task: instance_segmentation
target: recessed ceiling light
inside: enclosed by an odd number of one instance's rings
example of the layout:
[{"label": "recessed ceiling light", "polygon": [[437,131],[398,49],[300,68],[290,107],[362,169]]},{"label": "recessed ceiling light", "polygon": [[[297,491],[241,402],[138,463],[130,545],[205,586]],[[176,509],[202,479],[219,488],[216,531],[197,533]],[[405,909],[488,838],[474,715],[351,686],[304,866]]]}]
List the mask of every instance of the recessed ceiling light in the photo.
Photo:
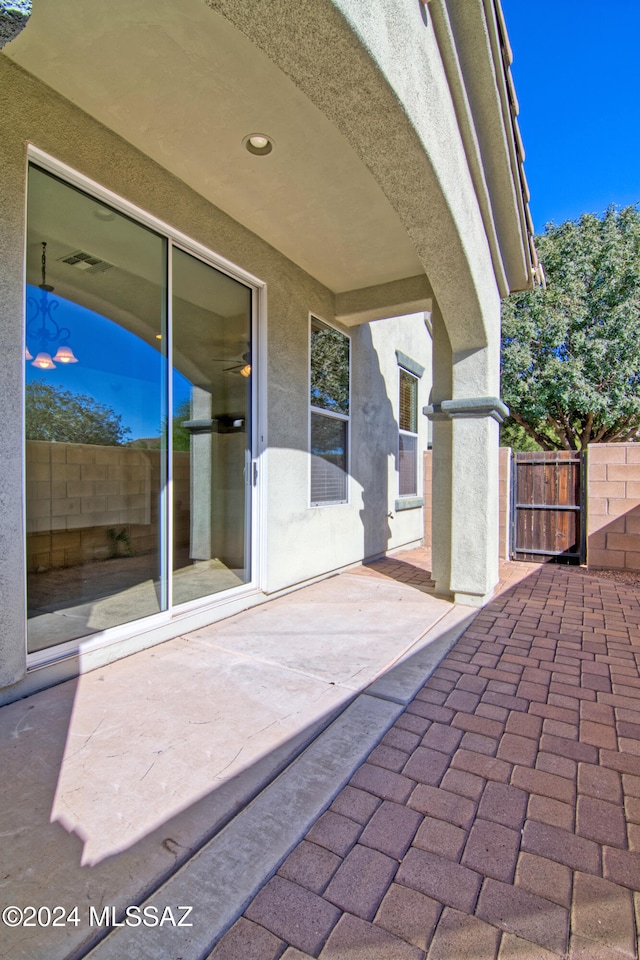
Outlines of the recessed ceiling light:
[{"label": "recessed ceiling light", "polygon": [[265,156],[272,152],[273,148],[273,140],[265,134],[261,133],[254,133],[243,138],[243,143],[247,150],[254,155],[259,156]]}]

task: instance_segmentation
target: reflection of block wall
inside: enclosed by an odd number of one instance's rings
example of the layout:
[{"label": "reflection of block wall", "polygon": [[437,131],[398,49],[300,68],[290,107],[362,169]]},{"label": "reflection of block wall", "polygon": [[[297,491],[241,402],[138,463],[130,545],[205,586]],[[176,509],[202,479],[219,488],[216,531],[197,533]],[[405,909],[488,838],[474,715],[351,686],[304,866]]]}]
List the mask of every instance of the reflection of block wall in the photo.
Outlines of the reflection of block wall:
[{"label": "reflection of block wall", "polygon": [[[29,571],[54,568],[107,558],[112,554],[113,548],[106,531],[112,527],[118,532],[125,527],[134,553],[139,555],[157,550],[159,546],[158,514],[161,479],[160,451],[93,445],[26,441],[27,471],[27,539]],[[188,503],[189,489],[189,454],[177,453],[174,486],[177,496]],[[184,521],[177,517],[177,533],[184,525]],[[126,553],[125,545],[119,544],[120,553]]]},{"label": "reflection of block wall", "polygon": [[589,567],[640,570],[640,444],[593,444],[588,448],[587,471],[587,559]]},{"label": "reflection of block wall", "polygon": [[148,525],[151,521],[151,479],[152,465],[149,453],[155,453],[158,461],[157,451],[142,451],[125,447],[108,447],[96,445],[27,441],[27,533],[130,524]]}]

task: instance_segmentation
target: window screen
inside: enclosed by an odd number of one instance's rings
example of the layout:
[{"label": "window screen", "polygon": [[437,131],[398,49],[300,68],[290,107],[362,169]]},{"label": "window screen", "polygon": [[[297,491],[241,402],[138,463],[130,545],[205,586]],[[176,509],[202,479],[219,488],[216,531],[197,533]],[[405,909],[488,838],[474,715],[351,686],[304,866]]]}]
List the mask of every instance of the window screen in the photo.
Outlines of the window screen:
[{"label": "window screen", "polygon": [[312,412],[311,417],[311,503],[345,502],[347,494],[347,422],[342,420]]},{"label": "window screen", "polygon": [[399,496],[416,496],[417,492],[417,437],[400,433],[399,438]]},{"label": "window screen", "polygon": [[399,368],[399,440],[398,453],[399,491],[399,497],[417,496],[418,474],[417,398],[418,394],[418,379],[403,368]]}]

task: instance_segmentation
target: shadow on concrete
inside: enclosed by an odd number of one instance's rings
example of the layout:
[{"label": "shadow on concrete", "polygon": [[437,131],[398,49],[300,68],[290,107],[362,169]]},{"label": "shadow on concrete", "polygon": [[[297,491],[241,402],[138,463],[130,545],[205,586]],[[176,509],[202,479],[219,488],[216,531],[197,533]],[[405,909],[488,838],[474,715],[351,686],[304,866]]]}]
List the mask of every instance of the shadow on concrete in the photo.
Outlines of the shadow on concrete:
[{"label": "shadow on concrete", "polygon": [[376,574],[410,586],[423,592],[435,595],[435,582],[431,576],[431,571],[427,567],[431,565],[426,563],[414,564],[393,556],[366,563],[365,568]]},{"label": "shadow on concrete", "polygon": [[[417,645],[424,630],[453,611],[452,605],[415,591],[412,585],[353,573],[327,580],[198,631],[134,655],[1,708],[2,770],[3,901],[19,906],[79,907],[82,922],[77,926],[2,930],[8,959],[59,960],[81,957],[109,930],[89,922],[89,909],[113,908],[117,917],[127,905],[142,902],[230,821],[372,683],[377,682]],[[268,631],[268,616],[280,604],[282,624]],[[375,639],[380,646],[378,661],[372,661],[370,648]],[[237,729],[246,730],[246,743],[238,745]],[[381,704],[385,691],[364,699]]]},{"label": "shadow on concrete", "polygon": [[[256,647],[204,637],[202,631],[167,642],[0,708],[0,733],[5,751],[2,796],[3,875],[0,881],[4,899],[19,906],[79,907],[81,922],[32,931],[21,927],[2,930],[10,960],[74,960],[85,955],[109,930],[88,922],[91,907],[100,918],[106,906],[118,917],[127,905],[142,902],[231,821],[371,684],[379,681],[385,665],[394,670],[429,626],[446,614],[451,605],[430,596],[428,572],[392,557],[376,582],[365,589],[359,576],[349,579],[350,603],[364,607],[370,588],[387,613],[379,618],[401,638],[376,669],[360,664],[330,680],[326,668],[332,655],[344,659],[344,626],[337,603],[324,631],[325,652],[308,664],[309,638],[293,618],[281,635],[295,650],[290,662],[275,663],[262,653],[260,619],[270,603],[239,616],[252,616]],[[384,556],[392,539],[389,509],[390,460],[397,475],[398,427],[368,324],[354,329],[353,395],[360,399],[351,419],[359,441],[351,447],[350,479],[365,492],[361,512],[364,557]],[[241,756],[226,733],[248,723],[248,741],[270,731],[260,748]],[[377,626],[360,611],[352,633],[363,651]],[[291,709],[262,716],[265,695],[284,701],[291,696]],[[423,626],[402,624],[414,604]],[[235,684],[243,691],[235,702],[219,693]],[[406,589],[397,608],[390,604],[390,591]],[[425,602],[444,605],[430,616],[418,605]],[[205,629],[219,633],[238,616]],[[297,593],[280,599],[295,607]],[[132,728],[125,720],[138,715],[139,723]],[[85,763],[95,749],[99,763]],[[306,436],[299,447],[307,454]]]},{"label": "shadow on concrete", "polygon": [[[40,940],[31,939],[35,931],[5,930],[6,957],[34,960],[79,960],[100,940],[99,957],[169,955],[158,949],[158,936],[175,955],[204,957],[264,883],[350,777],[360,761],[340,769],[342,750],[334,736],[329,758],[338,770],[333,790],[323,796],[313,779],[322,764],[313,759],[316,746],[327,740],[357,706],[367,702],[371,711],[380,705],[387,719],[361,743],[362,760],[413,695],[407,686],[396,699],[389,682],[400,677],[404,667],[411,676],[412,691],[419,690],[456,638],[455,629],[444,645],[432,651],[418,644],[391,663],[373,683],[353,690],[343,702],[321,710],[316,718],[235,774],[219,781],[173,816],[166,817],[146,835],[117,854],[81,866],[83,837],[63,830],[59,822],[49,822],[53,812],[62,820],[59,790],[62,767],[82,749],[82,740],[70,751],[67,734],[71,724],[82,721],[80,685],[89,678],[94,686],[109,682],[105,672],[114,671],[113,690],[127,696],[117,676],[132,669],[138,655],[1,709],[0,719],[7,756],[4,768],[21,781],[20,802],[4,802],[2,833],[5,837],[3,900],[24,906],[37,896],[70,908],[78,902],[86,924],[80,929],[45,930]],[[137,935],[136,950],[142,941],[137,931],[118,930],[106,939],[108,928],[86,928],[89,906],[99,911],[112,904],[118,917],[126,903],[141,903],[156,892],[154,903],[162,899],[186,873],[175,872],[188,862],[200,866],[200,882],[196,884],[199,902],[212,905],[198,914],[188,951],[165,931],[153,934],[156,944],[139,954],[127,950],[125,937]],[[504,563],[501,569],[500,594],[484,608],[483,617],[517,617],[530,598],[539,605],[548,600],[561,618],[563,596],[571,607],[573,625],[577,590],[562,581],[583,575],[584,571],[520,563]],[[305,791],[317,794],[318,805],[311,820],[299,826],[274,856],[258,882],[237,897],[237,879],[227,864],[246,863],[251,841],[255,851],[270,849],[272,834],[289,821],[298,796]],[[239,825],[248,812],[261,809],[269,814],[253,823],[254,835],[237,830],[220,878],[211,877],[216,860],[206,856],[227,831],[222,830],[240,812]],[[161,721],[178,671],[174,640],[145,654],[167,665],[170,679],[156,686],[145,661],[141,675],[152,681],[150,691],[139,691],[159,699]],[[114,792],[110,807],[118,815],[118,795],[150,775],[144,766],[122,766],[121,790]],[[185,743],[181,759],[179,745],[170,763],[178,768],[175,787],[195,763]],[[97,720],[91,729],[78,729],[79,738],[108,737],[109,710],[103,721]],[[595,586],[581,589],[586,599],[595,590],[605,604],[608,594],[620,603],[619,590],[597,588],[597,573],[587,577]],[[202,669],[201,647],[195,646],[193,683],[207,683],[207,671]],[[280,803],[260,808],[261,795],[249,803],[267,785],[279,792]],[[215,912],[228,895],[228,919],[216,927]],[[160,725],[154,732],[160,757],[169,732]],[[402,589],[405,598],[413,589],[410,583],[378,581],[389,589]],[[287,793],[283,786],[289,765],[296,758]],[[98,796],[106,789],[97,772],[94,787]],[[232,669],[239,670],[247,651],[237,655]],[[11,857],[14,863],[23,855],[21,872],[12,870]],[[507,922],[528,923],[526,912]],[[5,777],[3,794],[9,800],[10,781]],[[238,716],[249,705],[240,701],[235,706]],[[462,631],[474,615],[467,610],[468,620],[457,623]],[[211,701],[211,724],[215,725],[216,705]],[[498,645],[505,635],[498,619]],[[297,773],[300,763],[306,763],[306,774]],[[146,812],[151,823],[154,813],[152,804]],[[344,575],[355,582],[365,576]],[[555,568],[560,584],[549,575]],[[143,873],[151,861],[155,869]],[[637,603],[635,592],[626,594]],[[599,909],[596,896],[591,907]],[[165,890],[158,889],[171,877]],[[327,733],[314,740],[323,728]]]}]

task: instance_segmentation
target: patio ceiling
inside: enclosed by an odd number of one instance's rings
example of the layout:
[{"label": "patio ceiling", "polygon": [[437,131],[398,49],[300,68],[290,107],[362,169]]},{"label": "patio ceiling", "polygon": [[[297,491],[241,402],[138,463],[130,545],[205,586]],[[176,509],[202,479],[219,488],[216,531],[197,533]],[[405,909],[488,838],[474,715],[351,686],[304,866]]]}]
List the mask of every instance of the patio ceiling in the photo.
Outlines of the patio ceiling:
[{"label": "patio ceiling", "polygon": [[[6,55],[155,160],[210,201],[271,244],[336,293],[387,284],[423,273],[423,268],[403,225],[375,180],[345,138],[276,66],[230,23],[199,0],[112,0],[107,4],[99,0],[58,0],[54,3],[36,2],[27,28],[3,50]],[[263,157],[250,155],[242,140],[255,131],[268,134],[274,141],[273,153]]]}]

